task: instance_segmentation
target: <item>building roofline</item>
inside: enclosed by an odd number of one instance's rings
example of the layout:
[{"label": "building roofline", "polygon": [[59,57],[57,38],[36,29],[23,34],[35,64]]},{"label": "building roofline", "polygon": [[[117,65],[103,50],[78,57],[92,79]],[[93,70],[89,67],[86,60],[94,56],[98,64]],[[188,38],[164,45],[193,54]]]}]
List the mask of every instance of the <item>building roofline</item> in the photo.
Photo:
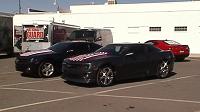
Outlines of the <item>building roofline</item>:
[{"label": "building roofline", "polygon": [[15,14],[8,13],[0,12],[0,16],[3,17],[13,17],[14,15]]}]

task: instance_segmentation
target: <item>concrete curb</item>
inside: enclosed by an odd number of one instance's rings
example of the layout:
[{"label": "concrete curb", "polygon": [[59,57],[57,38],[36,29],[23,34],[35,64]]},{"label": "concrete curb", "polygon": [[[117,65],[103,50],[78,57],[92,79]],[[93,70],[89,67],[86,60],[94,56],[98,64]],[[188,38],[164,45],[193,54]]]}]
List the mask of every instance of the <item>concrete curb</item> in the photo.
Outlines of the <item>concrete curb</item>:
[{"label": "concrete curb", "polygon": [[200,57],[200,54],[190,54],[189,57]]}]

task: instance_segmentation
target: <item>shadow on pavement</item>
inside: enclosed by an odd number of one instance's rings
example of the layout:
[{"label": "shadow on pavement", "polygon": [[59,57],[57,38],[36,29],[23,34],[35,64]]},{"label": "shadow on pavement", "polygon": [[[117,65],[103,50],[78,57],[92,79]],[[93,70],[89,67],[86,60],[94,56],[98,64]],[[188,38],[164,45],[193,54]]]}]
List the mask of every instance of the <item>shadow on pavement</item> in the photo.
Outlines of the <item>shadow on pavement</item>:
[{"label": "shadow on pavement", "polygon": [[[155,76],[148,76],[150,77],[145,77],[139,78],[131,79],[119,81],[115,84],[120,84],[129,83],[140,82],[144,81],[153,80],[160,79]],[[170,78],[171,77],[176,75],[178,73],[172,72],[171,72],[168,77],[163,79],[163,80],[166,79]]]},{"label": "shadow on pavement", "polygon": [[83,83],[79,83],[68,81],[64,81],[65,83],[71,85],[72,86],[76,86],[88,88],[92,88],[99,87],[94,83],[85,84]]},{"label": "shadow on pavement", "polygon": [[184,60],[180,61],[182,60],[175,60],[175,62],[182,62],[180,63],[185,62],[191,62],[191,60],[190,59],[186,59]]},{"label": "shadow on pavement", "polygon": [[[21,73],[22,78],[23,77],[32,78],[43,78],[45,77],[40,77],[36,74],[26,73]],[[60,74],[56,74],[58,75],[55,75],[51,77],[48,78],[59,77],[60,75]],[[47,77],[46,79],[48,79]]]},{"label": "shadow on pavement", "polygon": [[35,74],[22,73],[21,74],[22,77],[33,78],[41,78]]},{"label": "shadow on pavement", "polygon": [[[149,76],[151,77],[147,77],[137,78],[125,80],[117,81],[111,86],[118,85],[128,83],[140,82],[144,81],[153,80],[159,79],[155,76]],[[91,88],[100,87],[98,85],[94,83],[88,84],[79,83],[68,81],[63,81],[66,83],[73,86],[77,86],[82,87]],[[171,72],[167,78],[165,78],[165,79],[169,78],[177,74],[178,73],[173,72],[172,73]]]}]

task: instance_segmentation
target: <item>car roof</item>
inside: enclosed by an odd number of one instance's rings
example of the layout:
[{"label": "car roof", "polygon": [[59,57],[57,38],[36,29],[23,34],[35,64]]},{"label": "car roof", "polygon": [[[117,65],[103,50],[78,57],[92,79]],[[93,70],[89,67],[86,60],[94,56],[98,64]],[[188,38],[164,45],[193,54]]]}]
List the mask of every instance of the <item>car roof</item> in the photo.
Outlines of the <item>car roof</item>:
[{"label": "car roof", "polygon": [[73,30],[76,31],[97,31],[99,29],[76,29],[78,30]]},{"label": "car roof", "polygon": [[130,46],[148,46],[150,44],[142,43],[114,43],[111,45],[117,45]]},{"label": "car roof", "polygon": [[91,42],[81,40],[77,40],[75,41],[64,41],[59,43],[93,43]]},{"label": "car roof", "polygon": [[169,40],[165,39],[167,40],[149,40],[145,42],[154,41],[175,41],[173,40]]}]

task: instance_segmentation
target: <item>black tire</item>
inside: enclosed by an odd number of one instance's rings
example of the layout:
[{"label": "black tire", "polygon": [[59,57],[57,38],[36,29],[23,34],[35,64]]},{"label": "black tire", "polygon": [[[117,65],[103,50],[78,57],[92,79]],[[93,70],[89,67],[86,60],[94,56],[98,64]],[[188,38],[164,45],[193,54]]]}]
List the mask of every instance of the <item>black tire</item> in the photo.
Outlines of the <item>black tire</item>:
[{"label": "black tire", "polygon": [[55,73],[55,67],[53,63],[51,62],[44,62],[40,63],[38,70],[38,75],[41,77],[43,77],[47,78],[52,77]]},{"label": "black tire", "polygon": [[113,84],[114,80],[114,72],[112,68],[107,66],[100,68],[97,74],[97,85],[103,87],[109,86]]},{"label": "black tire", "polygon": [[157,77],[163,79],[168,77],[170,72],[170,68],[169,63],[168,61],[163,61],[158,65],[157,76]]}]

